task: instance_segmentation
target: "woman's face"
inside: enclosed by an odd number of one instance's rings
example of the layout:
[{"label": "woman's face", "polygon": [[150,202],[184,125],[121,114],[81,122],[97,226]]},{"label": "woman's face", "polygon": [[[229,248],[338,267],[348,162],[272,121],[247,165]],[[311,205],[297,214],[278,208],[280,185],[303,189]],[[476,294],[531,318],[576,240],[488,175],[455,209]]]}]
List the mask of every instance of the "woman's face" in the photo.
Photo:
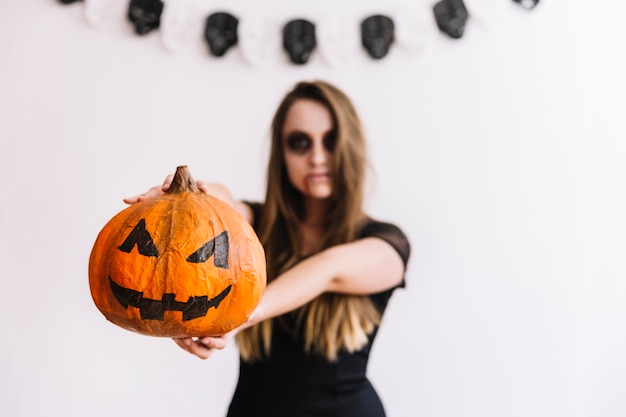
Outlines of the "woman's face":
[{"label": "woman's face", "polygon": [[333,151],[336,139],[336,132],[331,114],[326,106],[316,101],[308,99],[299,99],[293,103],[287,113],[282,132],[282,149],[288,177],[293,186],[306,197],[317,199],[328,199],[332,193],[332,166]]}]

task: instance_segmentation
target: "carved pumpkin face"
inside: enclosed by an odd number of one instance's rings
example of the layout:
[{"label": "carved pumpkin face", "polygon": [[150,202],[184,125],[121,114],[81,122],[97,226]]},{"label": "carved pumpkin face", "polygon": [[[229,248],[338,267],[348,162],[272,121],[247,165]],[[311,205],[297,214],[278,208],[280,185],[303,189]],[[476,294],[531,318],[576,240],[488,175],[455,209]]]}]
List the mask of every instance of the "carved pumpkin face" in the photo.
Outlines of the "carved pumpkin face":
[{"label": "carved pumpkin face", "polygon": [[128,330],[153,336],[174,337],[187,337],[222,334],[244,323],[257,305],[265,289],[266,281],[264,251],[253,229],[242,216],[227,204],[198,190],[185,167],[179,168],[167,194],[134,204],[116,215],[105,226],[97,237],[89,260],[89,280],[92,297],[99,310],[113,323]]}]

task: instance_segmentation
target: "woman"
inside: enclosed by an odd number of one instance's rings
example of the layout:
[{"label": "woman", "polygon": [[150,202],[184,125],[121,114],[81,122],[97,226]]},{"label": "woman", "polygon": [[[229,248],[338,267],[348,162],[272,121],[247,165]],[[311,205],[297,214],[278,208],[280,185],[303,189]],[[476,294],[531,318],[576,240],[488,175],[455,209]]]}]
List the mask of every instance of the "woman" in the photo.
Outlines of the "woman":
[{"label": "woman", "polygon": [[[372,220],[362,212],[366,159],[362,125],[350,100],[337,88],[326,82],[299,82],[279,106],[272,123],[272,142],[267,174],[267,191],[264,203],[239,202],[222,186],[198,182],[201,189],[230,203],[253,225],[266,251],[268,286],[259,305],[248,322],[226,335],[214,337],[174,339],[180,347],[201,358],[208,358],[214,350],[223,348],[234,334],[241,354],[239,381],[228,412],[229,417],[262,416],[339,416],[380,417],[385,415],[381,402],[365,375],[370,350],[387,303],[395,288],[404,285],[404,273],[411,249],[406,237],[396,226]],[[144,194],[125,201],[132,203],[157,195],[169,186],[171,175],[162,187],[155,187]]]}]

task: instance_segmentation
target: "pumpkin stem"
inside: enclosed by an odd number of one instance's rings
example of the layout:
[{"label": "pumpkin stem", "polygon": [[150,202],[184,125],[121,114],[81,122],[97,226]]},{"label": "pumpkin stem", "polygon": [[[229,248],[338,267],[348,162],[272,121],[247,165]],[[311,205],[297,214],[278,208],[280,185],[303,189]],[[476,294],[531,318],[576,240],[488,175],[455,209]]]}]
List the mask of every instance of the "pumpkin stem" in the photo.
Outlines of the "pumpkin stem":
[{"label": "pumpkin stem", "polygon": [[198,192],[200,191],[195,181],[191,175],[187,167],[187,166],[177,166],[176,172],[173,179],[167,192],[168,194],[172,194],[184,192]]}]

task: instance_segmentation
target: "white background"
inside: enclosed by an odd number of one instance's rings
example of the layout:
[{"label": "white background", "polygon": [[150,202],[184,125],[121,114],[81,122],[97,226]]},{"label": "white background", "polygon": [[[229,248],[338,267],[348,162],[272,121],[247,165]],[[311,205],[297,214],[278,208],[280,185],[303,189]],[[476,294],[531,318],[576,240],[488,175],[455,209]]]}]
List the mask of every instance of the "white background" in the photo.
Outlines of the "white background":
[{"label": "white background", "polygon": [[[397,223],[409,234],[413,251],[407,275],[408,287],[394,295],[373,352],[369,372],[391,417],[616,417],[626,415],[626,220],[625,34],[623,26],[626,5],[622,0],[544,1],[528,12],[511,1],[467,0],[475,7],[464,37],[457,41],[410,22],[432,22],[431,1],[366,2],[361,0],[274,1],[189,1],[191,36],[178,54],[165,49],[160,31],[139,38],[126,20],[123,0],[96,27],[86,21],[83,2],[66,7],[53,0],[0,1],[0,332],[0,416],[224,416],[237,378],[237,353],[234,344],[205,362],[187,354],[168,340],[137,335],[109,324],[91,302],[87,278],[87,260],[97,233],[112,216],[125,207],[121,200],[160,182],[179,165],[188,165],[194,177],[224,183],[238,198],[262,198],[269,123],[278,101],[296,81],[321,78],[335,83],[352,97],[365,123],[374,170],[369,181],[368,211],[375,217]],[[322,25],[337,18],[355,32],[362,17],[381,11],[397,19],[398,29],[414,35],[415,42],[398,42],[383,61],[370,60],[358,43],[347,44],[348,62],[331,67],[318,49],[306,66],[292,66],[278,46],[260,67],[249,65],[237,46],[220,59],[210,56],[200,34],[204,17],[217,10],[267,19],[275,33],[289,18],[306,17]]]}]

